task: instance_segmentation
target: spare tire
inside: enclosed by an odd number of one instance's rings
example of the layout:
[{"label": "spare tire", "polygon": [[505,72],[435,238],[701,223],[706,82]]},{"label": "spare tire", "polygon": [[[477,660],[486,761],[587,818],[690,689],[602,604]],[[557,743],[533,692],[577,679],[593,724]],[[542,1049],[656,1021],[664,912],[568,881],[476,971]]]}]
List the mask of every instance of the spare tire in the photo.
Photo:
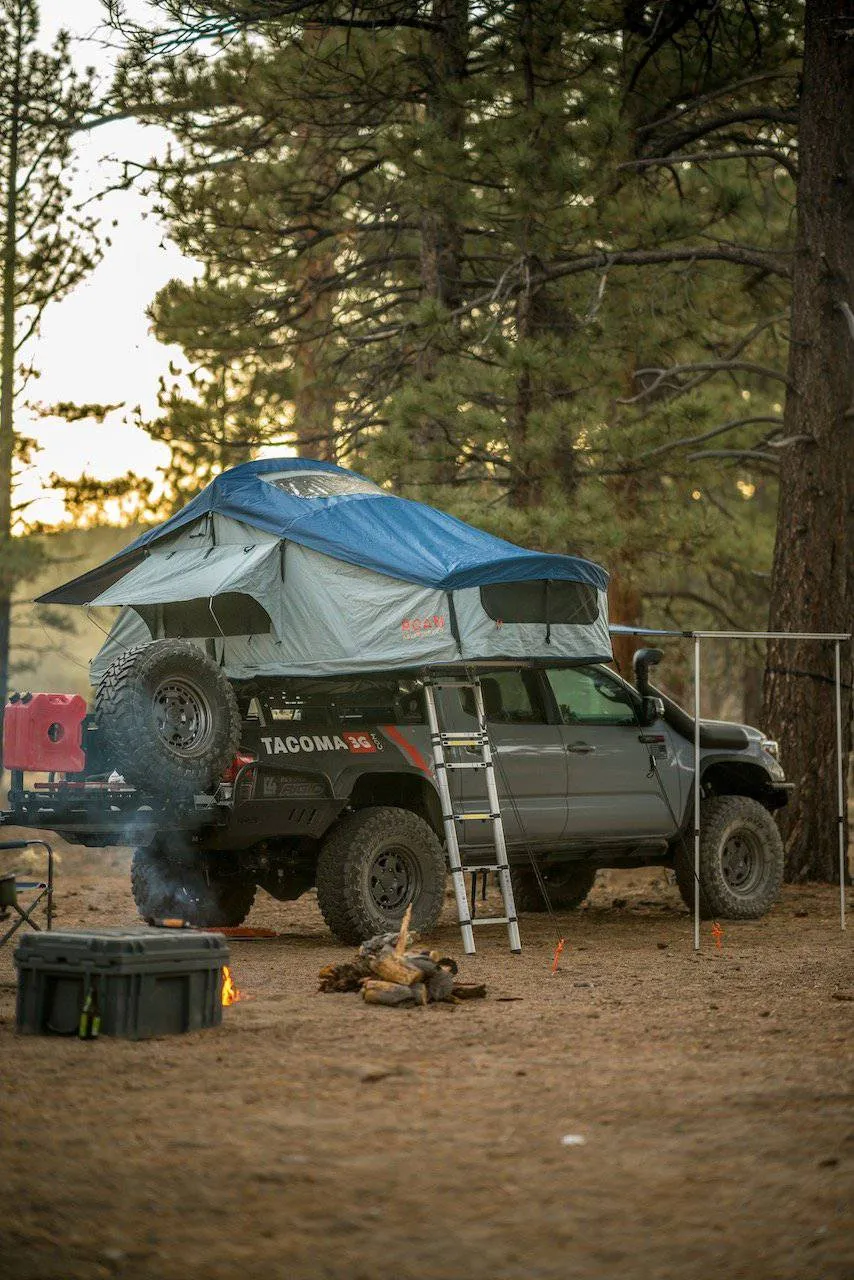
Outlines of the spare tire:
[{"label": "spare tire", "polygon": [[166,639],[131,648],[109,666],[97,688],[96,718],[105,740],[106,759],[127,781],[142,792],[165,799],[184,801],[209,790],[218,780],[239,746],[240,718],[234,691],[220,668],[189,641]]}]

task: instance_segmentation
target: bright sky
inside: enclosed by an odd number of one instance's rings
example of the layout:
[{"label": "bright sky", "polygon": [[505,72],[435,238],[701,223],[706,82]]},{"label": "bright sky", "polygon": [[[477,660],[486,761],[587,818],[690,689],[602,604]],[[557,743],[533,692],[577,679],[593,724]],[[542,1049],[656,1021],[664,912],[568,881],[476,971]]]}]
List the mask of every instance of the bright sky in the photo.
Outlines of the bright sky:
[{"label": "bright sky", "polygon": [[[42,494],[27,514],[50,522],[62,518],[61,499],[44,491],[43,483],[52,471],[70,476],[85,473],[106,480],[131,470],[151,476],[167,456],[167,450],[131,424],[136,404],[149,416],[155,412],[159,376],[167,374],[169,361],[181,358],[179,349],[160,345],[151,334],[146,311],[156,292],[174,276],[191,277],[195,265],[183,257],[150,213],[150,201],[137,191],[111,193],[96,207],[112,242],[99,266],[77,290],[46,312],[41,335],[32,348],[34,361],[42,376],[30,388],[31,397],[42,402],[125,403],[125,408],[110,415],[103,425],[32,418],[20,409],[17,424],[21,431],[37,438],[41,446],[33,468],[22,477],[15,501]],[[74,193],[82,200],[115,180],[118,170],[111,157],[144,161],[165,145],[167,132],[124,120],[94,130],[78,139],[79,177]],[[75,37],[72,54],[81,67],[94,66],[106,85],[116,51],[105,44],[117,38],[104,30],[101,0],[41,0],[41,42],[47,47],[62,26]],[[127,7],[132,16],[144,20],[148,8],[143,0],[131,0]]]}]

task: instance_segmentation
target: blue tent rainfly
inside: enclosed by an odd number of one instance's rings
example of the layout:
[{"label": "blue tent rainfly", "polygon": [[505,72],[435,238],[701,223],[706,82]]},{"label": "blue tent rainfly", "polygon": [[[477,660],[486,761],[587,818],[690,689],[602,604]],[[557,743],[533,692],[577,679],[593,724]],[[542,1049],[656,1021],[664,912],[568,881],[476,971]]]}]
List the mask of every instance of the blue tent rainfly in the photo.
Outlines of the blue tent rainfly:
[{"label": "blue tent rainfly", "polygon": [[475,528],[430,506],[395,496],[365,477],[330,463],[292,458],[270,458],[241,464],[219,475],[179,513],[142,535],[107,562],[40,597],[40,602],[126,606],[94,667],[93,678],[125,645],[172,634],[213,646],[230,676],[333,674],[495,658],[608,660],[611,656],[606,603],[607,573],[600,566],[578,557],[531,551]]}]

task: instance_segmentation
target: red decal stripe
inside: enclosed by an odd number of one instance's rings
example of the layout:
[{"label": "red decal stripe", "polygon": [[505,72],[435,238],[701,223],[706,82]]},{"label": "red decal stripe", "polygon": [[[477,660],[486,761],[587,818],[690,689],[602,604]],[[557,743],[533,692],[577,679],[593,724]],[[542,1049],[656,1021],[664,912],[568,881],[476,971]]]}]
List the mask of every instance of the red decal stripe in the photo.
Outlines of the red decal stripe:
[{"label": "red decal stripe", "polygon": [[381,729],[409,758],[414,765],[428,776],[433,776],[430,767],[419,750],[412,744],[392,725],[381,725]]}]

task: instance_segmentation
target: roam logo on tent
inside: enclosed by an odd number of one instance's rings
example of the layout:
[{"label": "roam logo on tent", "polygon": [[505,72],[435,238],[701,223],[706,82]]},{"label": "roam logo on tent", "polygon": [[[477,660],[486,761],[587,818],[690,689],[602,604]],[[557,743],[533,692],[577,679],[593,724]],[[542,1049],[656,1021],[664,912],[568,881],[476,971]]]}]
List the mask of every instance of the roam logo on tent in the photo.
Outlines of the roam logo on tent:
[{"label": "roam logo on tent", "polygon": [[401,624],[402,635],[406,638],[411,638],[425,633],[445,629],[445,615],[434,615],[423,618],[404,619]]},{"label": "roam logo on tent", "polygon": [[261,745],[268,756],[314,752],[340,751],[344,750],[354,753],[373,753],[382,749],[382,741],[374,734],[367,732],[345,732],[341,735],[308,735],[280,737],[264,736],[260,738]]}]

